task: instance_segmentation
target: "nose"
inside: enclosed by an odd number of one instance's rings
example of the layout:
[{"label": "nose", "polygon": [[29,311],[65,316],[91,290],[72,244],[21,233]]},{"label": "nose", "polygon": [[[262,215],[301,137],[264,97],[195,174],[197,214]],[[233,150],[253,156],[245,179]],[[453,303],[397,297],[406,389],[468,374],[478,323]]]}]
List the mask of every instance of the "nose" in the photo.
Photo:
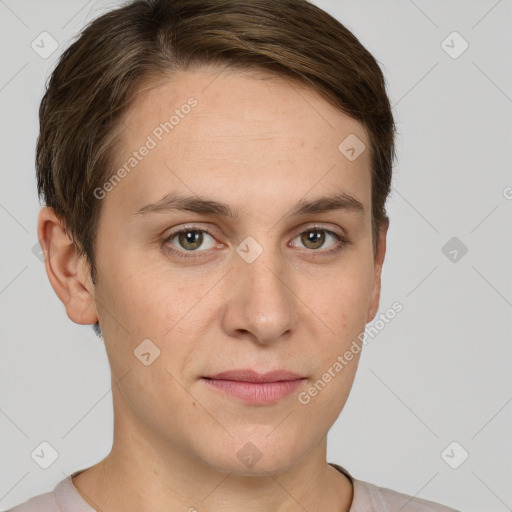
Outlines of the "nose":
[{"label": "nose", "polygon": [[230,282],[222,320],[223,328],[230,336],[239,338],[248,337],[260,344],[266,345],[276,341],[289,334],[295,330],[298,322],[297,306],[298,298],[291,282],[289,268],[279,255],[279,251],[264,250],[260,256],[250,263],[241,258],[236,259],[234,268],[229,274]]}]

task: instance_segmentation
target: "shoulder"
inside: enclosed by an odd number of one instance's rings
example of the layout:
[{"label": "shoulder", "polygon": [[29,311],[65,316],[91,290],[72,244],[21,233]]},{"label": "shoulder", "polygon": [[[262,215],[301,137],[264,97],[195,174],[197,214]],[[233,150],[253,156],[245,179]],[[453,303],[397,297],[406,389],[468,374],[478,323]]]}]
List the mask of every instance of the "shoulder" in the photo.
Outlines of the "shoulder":
[{"label": "shoulder", "polygon": [[7,511],[8,512],[61,512],[61,510],[57,503],[54,491],[42,494],[35,496],[24,502]]},{"label": "shoulder", "polygon": [[431,501],[400,493],[396,491],[356,479],[344,468],[331,462],[330,465],[347,476],[353,484],[353,501],[349,512],[396,512],[408,510],[406,512],[458,512],[457,510]]},{"label": "shoulder", "polygon": [[8,512],[96,512],[83,499],[75,488],[70,477],[66,477],[56,485],[53,491],[37,495],[7,511]]},{"label": "shoulder", "polygon": [[393,490],[358,480],[354,480],[354,502],[350,512],[376,511],[383,512],[397,512],[401,510],[406,510],[409,512],[459,512],[454,509],[432,501],[404,494]]}]

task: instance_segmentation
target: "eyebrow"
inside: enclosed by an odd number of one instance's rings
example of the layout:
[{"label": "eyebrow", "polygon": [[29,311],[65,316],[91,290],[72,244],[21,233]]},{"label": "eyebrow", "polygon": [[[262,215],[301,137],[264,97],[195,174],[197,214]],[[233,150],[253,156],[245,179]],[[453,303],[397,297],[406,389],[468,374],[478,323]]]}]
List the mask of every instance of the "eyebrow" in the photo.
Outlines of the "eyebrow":
[{"label": "eyebrow", "polygon": [[[240,211],[237,209],[233,209],[227,204],[198,196],[186,196],[172,193],[165,196],[157,202],[148,204],[136,211],[134,215],[142,215],[150,213],[169,213],[175,211],[189,211],[202,214],[207,214],[234,219],[240,218]],[[352,212],[362,215],[364,212],[363,204],[357,199],[351,195],[345,192],[339,192],[312,200],[301,200],[296,203],[287,214],[288,217],[296,217],[310,214],[323,213],[331,211],[345,211]]]}]

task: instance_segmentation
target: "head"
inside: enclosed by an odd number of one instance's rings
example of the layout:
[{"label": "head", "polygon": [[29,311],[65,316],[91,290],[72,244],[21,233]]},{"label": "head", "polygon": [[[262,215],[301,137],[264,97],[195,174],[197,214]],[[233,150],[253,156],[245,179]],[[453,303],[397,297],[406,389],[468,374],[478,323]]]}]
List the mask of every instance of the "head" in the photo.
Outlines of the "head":
[{"label": "head", "polygon": [[[187,456],[223,469],[249,471],[235,454],[250,440],[264,456],[253,471],[276,471],[292,465],[320,442],[344,406],[354,379],[358,355],[307,405],[296,396],[317,381],[355,341],[378,310],[388,220],[384,206],[390,190],[394,145],[394,123],[382,73],[374,58],[343,25],[307,0],[138,0],[110,12],[91,22],[61,57],[42,100],[36,162],[39,193],[46,207],[40,213],[38,231],[50,280],[73,322],[92,325],[104,338],[113,378],[120,381],[114,395],[116,421],[130,422],[160,441],[177,444]],[[221,371],[250,367],[259,372],[285,368],[307,378],[298,392],[270,405],[248,405],[209,388],[202,378]],[[277,422],[293,409],[294,414],[276,429]]]}]

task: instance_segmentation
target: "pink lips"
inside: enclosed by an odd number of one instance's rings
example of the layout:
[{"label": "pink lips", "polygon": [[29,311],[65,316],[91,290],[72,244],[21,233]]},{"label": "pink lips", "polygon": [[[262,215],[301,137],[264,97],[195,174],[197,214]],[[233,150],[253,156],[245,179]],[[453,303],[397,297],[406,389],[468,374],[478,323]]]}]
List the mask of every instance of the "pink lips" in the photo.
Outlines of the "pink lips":
[{"label": "pink lips", "polygon": [[297,389],[306,379],[301,376],[291,372],[283,370],[277,370],[263,374],[250,370],[235,370],[231,371],[223,372],[207,377],[203,377],[204,382],[218,390],[241,399],[247,403],[256,404],[267,404],[274,403],[287,396]]}]

